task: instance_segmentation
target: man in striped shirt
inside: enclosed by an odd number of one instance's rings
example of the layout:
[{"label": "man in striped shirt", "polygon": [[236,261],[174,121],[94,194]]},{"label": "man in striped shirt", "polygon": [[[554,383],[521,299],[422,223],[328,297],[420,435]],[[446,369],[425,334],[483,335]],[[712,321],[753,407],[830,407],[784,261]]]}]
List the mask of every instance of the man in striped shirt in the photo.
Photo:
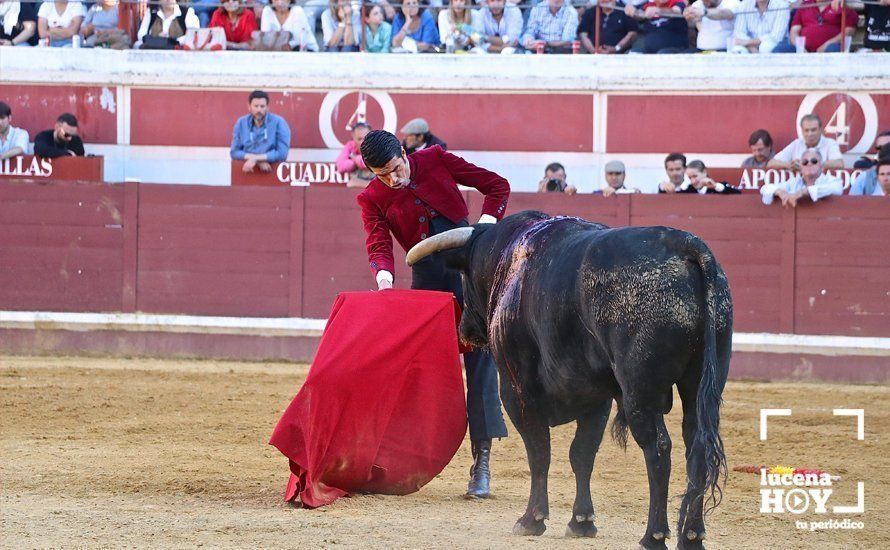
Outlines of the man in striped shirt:
[{"label": "man in striped shirt", "polygon": [[770,53],[780,44],[785,43],[781,49],[787,50],[787,41],[790,17],[789,4],[784,0],[744,0],[738,9],[734,27],[735,47],[734,51],[742,53]]},{"label": "man in striped shirt", "polygon": [[547,0],[540,3],[532,9],[526,29],[522,39],[522,44],[527,50],[535,51],[537,41],[545,41],[545,51],[552,52],[565,52],[570,51],[572,42],[575,38],[578,25],[578,19],[577,10],[563,0]]}]

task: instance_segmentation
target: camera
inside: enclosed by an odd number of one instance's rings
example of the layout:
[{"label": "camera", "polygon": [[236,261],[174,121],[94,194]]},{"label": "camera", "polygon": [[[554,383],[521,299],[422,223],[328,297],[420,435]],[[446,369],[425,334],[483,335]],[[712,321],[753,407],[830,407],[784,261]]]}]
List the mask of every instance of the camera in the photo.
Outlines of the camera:
[{"label": "camera", "polygon": [[546,192],[563,192],[563,183],[560,179],[554,178],[550,178],[546,184]]}]

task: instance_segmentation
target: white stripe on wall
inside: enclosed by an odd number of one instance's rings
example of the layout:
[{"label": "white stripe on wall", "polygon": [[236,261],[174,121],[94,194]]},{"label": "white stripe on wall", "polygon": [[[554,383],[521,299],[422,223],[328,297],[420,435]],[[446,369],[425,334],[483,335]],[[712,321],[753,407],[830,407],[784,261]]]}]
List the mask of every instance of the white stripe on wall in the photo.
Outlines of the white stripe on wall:
[{"label": "white stripe on wall", "polygon": [[[320,337],[326,323],[325,319],[226,317],[114,313],[85,313],[30,311],[0,311],[0,329],[60,330],[79,331],[112,330],[116,331],[240,335],[259,336]],[[737,352],[750,352],[792,354],[807,354],[831,356],[859,356],[890,357],[890,338],[828,335],[806,335],[759,333],[735,333],[733,339],[733,350]]]}]

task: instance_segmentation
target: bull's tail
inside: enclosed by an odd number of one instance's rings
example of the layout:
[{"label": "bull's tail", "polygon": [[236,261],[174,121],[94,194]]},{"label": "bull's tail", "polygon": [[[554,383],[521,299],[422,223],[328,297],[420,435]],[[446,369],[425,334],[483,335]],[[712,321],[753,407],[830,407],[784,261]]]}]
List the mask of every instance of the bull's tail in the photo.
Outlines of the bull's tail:
[{"label": "bull's tail", "polygon": [[727,466],[723,442],[719,432],[719,416],[722,399],[721,395],[726,382],[727,371],[718,364],[716,324],[717,307],[716,300],[716,287],[719,276],[716,260],[705,244],[698,239],[694,239],[693,249],[694,257],[700,268],[705,289],[704,325],[704,356],[702,376],[699,384],[696,401],[697,430],[691,450],[688,454],[688,472],[698,480],[704,479],[704,487],[696,487],[701,493],[689,497],[703,499],[702,505],[705,515],[714,509],[722,499],[722,486],[725,482],[727,474]]}]

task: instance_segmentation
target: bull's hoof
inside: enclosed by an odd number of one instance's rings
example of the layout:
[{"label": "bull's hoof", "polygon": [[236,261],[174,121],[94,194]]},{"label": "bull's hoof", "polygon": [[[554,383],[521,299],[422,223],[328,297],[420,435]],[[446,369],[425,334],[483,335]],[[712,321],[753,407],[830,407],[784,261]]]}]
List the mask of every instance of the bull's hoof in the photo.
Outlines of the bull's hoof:
[{"label": "bull's hoof", "polygon": [[516,522],[513,528],[512,533],[519,536],[540,536],[545,532],[546,528],[543,518],[540,520],[524,516]]},{"label": "bull's hoof", "polygon": [[598,531],[595,525],[591,514],[590,519],[583,518],[582,521],[577,521],[577,517],[573,517],[571,521],[568,524],[566,531],[565,536],[571,538],[579,538],[583,537],[590,538],[596,537]]},{"label": "bull's hoof", "polygon": [[671,537],[670,531],[665,531],[663,532],[653,532],[655,533],[645,535],[640,541],[640,548],[648,550],[667,550],[666,540]]},{"label": "bull's hoof", "polygon": [[693,530],[688,530],[683,536],[679,537],[677,548],[680,550],[702,550],[706,547],[702,544],[705,538],[705,531],[697,532]]}]

